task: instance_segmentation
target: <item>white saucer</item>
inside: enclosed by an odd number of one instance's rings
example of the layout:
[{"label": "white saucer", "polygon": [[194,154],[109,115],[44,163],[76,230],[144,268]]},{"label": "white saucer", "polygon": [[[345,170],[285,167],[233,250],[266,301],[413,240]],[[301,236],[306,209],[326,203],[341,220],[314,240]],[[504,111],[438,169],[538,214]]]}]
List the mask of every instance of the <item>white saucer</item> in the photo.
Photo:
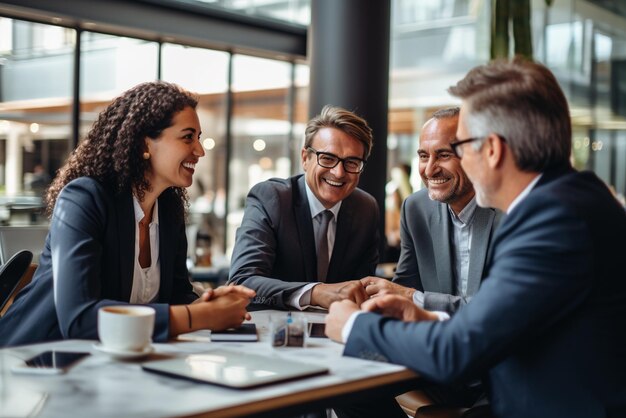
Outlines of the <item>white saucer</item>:
[{"label": "white saucer", "polygon": [[114,358],[121,359],[135,359],[147,356],[155,350],[152,345],[146,346],[143,350],[139,351],[135,351],[119,350],[113,349],[106,347],[100,343],[94,343],[93,346],[94,349],[102,353],[108,354]]}]

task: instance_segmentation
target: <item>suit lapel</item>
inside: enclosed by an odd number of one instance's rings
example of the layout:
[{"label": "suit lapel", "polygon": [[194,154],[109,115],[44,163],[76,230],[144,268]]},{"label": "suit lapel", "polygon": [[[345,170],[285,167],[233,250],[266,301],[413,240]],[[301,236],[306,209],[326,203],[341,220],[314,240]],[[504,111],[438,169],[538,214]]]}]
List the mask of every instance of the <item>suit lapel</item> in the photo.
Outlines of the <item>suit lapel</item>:
[{"label": "suit lapel", "polygon": [[169,191],[162,193],[158,200],[159,216],[159,249],[160,275],[159,302],[165,302],[171,300],[173,269],[173,262],[175,255],[168,243],[172,243],[176,238],[175,233],[175,229],[178,225],[176,222],[168,221],[160,214],[171,213],[175,213],[174,209],[170,208],[171,199],[167,199],[163,196]]},{"label": "suit lapel", "polygon": [[120,265],[120,269],[119,273],[121,294],[123,301],[130,301],[133,281],[135,248],[135,221],[132,196],[130,192],[121,193],[116,196],[116,205],[118,234],[118,246]]},{"label": "suit lapel", "polygon": [[452,264],[454,260],[451,249],[450,242],[450,221],[448,212],[448,208],[446,204],[437,204],[437,210],[434,210],[430,218],[430,231],[441,231],[440,235],[436,233],[431,234],[435,258],[436,270],[438,273],[438,280],[441,293],[454,294],[453,289],[453,279]]},{"label": "suit lapel", "polygon": [[296,221],[298,240],[302,253],[302,258],[304,263],[305,277],[307,282],[317,282],[317,268],[315,243],[310,208],[308,202],[305,186],[305,180],[304,176],[300,176],[292,180],[293,200],[293,204],[294,216]]},{"label": "suit lapel", "polygon": [[489,239],[495,215],[495,211],[488,209],[477,207],[474,216],[472,231],[472,236],[468,276],[467,295],[469,296],[473,295],[477,292],[480,285],[486,260],[486,256],[489,244]]}]

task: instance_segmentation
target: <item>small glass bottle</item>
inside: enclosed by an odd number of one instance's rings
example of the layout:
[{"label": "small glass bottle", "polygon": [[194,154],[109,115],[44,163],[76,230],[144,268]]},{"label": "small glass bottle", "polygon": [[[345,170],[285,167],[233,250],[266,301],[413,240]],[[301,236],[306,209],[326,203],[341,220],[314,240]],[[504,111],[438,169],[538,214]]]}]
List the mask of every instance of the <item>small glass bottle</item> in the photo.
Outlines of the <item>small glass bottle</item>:
[{"label": "small glass bottle", "polygon": [[211,246],[212,240],[210,234],[206,231],[200,229],[196,236],[195,261],[195,266],[204,267],[208,267],[212,265],[211,250]]}]

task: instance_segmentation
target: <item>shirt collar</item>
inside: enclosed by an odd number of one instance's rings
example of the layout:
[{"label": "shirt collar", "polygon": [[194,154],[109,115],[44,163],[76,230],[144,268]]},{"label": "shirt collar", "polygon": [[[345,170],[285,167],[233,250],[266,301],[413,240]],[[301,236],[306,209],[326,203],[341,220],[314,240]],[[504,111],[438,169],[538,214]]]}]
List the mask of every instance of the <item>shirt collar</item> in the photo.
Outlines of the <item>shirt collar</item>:
[{"label": "shirt collar", "polygon": [[[305,184],[306,192],[312,218],[315,218],[318,214],[326,209],[313,193],[309,187],[305,178]],[[335,219],[337,219],[338,215],[342,202],[343,201],[339,201],[339,202],[329,209],[333,214]]]},{"label": "shirt collar", "polygon": [[[143,219],[145,215],[140,205],[140,204],[135,195],[133,195],[133,202],[135,221],[138,223]],[[158,211],[158,198],[155,202],[151,223],[157,225],[159,224]]]},{"label": "shirt collar", "polygon": [[475,195],[466,205],[457,216],[448,204],[448,209],[453,219],[455,219],[461,222],[465,225],[470,223],[474,215],[477,205],[476,200]]},{"label": "shirt collar", "polygon": [[540,179],[542,177],[543,173],[539,173],[526,187],[511,203],[507,209],[506,212],[508,214],[518,205],[522,202],[525,197],[529,194],[532,189]]}]

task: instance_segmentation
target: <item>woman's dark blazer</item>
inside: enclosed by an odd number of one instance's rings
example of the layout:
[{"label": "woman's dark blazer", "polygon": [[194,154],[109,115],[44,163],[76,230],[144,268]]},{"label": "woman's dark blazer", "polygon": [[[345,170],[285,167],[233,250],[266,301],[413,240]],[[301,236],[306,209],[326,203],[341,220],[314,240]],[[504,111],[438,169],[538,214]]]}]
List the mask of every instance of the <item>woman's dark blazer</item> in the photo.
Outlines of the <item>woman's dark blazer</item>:
[{"label": "woman's dark blazer", "polygon": [[[97,339],[97,311],[103,306],[129,303],[133,281],[135,250],[135,220],[131,191],[116,194],[92,178],[81,177],[67,184],[57,199],[44,249],[32,282],[22,290],[4,317],[0,319],[0,346],[11,346],[66,338]],[[153,340],[166,341],[169,334],[169,305],[189,303],[197,298],[189,281],[186,260],[187,245],[182,204],[172,189],[167,189],[159,198],[159,253],[161,276],[159,293],[155,302],[149,305],[157,311]]]}]

